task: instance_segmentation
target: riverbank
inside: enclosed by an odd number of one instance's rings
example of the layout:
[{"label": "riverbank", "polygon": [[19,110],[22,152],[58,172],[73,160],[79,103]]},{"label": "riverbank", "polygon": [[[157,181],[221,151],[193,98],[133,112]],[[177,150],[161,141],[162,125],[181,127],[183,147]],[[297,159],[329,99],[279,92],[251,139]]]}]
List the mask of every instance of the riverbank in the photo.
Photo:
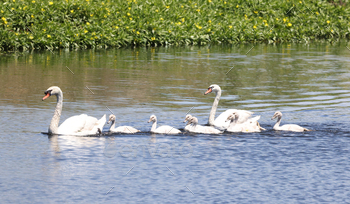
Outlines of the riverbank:
[{"label": "riverbank", "polygon": [[188,1],[182,0],[176,1],[164,1],[156,0],[152,2],[131,0],[123,1],[81,0],[73,1],[66,0],[52,1],[41,1],[35,0],[29,1],[11,0],[2,4],[0,16],[0,50],[4,51],[15,50],[48,49],[52,50],[61,48],[78,49],[136,46],[192,45],[202,45],[210,43],[223,43],[227,44],[260,42],[269,43],[298,42],[307,42],[321,40],[334,41],[350,37],[350,9],[348,5],[317,1],[318,2],[292,1],[266,1],[266,3],[251,1],[228,1],[220,0]]}]

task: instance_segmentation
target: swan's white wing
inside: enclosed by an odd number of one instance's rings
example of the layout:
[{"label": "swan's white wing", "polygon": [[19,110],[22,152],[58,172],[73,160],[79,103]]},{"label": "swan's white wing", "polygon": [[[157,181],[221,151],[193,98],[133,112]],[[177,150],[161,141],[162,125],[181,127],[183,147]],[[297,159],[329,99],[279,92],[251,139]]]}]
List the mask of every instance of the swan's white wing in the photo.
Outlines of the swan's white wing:
[{"label": "swan's white wing", "polygon": [[261,116],[257,116],[253,118],[250,118],[246,121],[249,122],[255,122],[259,120]]},{"label": "swan's white wing", "polygon": [[241,124],[236,124],[231,126],[230,126],[225,130],[228,132],[242,132],[243,128]]},{"label": "swan's white wing", "polygon": [[259,126],[257,121],[260,119],[260,116],[256,116],[256,117],[248,119],[246,122],[238,124],[236,123],[231,123],[229,127],[228,127],[226,131],[231,132],[259,132],[261,131],[261,127]]},{"label": "swan's white wing", "polygon": [[280,126],[279,129],[281,130],[292,131],[299,132],[303,132],[304,130],[304,128],[298,125],[292,124],[285,124],[287,125]]},{"label": "swan's white wing", "polygon": [[102,131],[104,124],[105,126],[106,120],[106,115],[105,115],[99,120],[98,120],[94,117],[89,116],[85,114],[82,114],[77,116],[73,116],[64,121],[59,127],[59,131],[58,129],[59,134],[81,135],[96,134],[98,131],[98,127]]},{"label": "swan's white wing", "polygon": [[222,113],[216,118],[214,122],[214,126],[220,129],[226,129],[229,127],[230,121],[224,122],[227,120],[228,116],[232,114],[234,111],[238,115],[238,119],[237,123],[243,123],[247,121],[251,116],[253,113],[253,112],[242,110],[233,109],[229,109]]},{"label": "swan's white wing", "polygon": [[218,134],[222,133],[221,131],[215,128],[210,126],[205,126],[197,125],[193,127],[191,127],[189,128],[189,132],[197,133],[206,134]]},{"label": "swan's white wing", "polygon": [[213,127],[209,126],[202,126],[203,128],[203,133],[210,134],[219,134],[223,132]]},{"label": "swan's white wing", "polygon": [[86,124],[83,130],[81,130],[81,133],[86,134],[96,134],[98,133],[98,129],[100,129],[100,131],[102,131],[104,126],[106,122],[106,114],[102,116],[100,120],[97,120],[96,118],[89,116],[88,117],[86,123]]},{"label": "swan's white wing", "polygon": [[248,132],[246,133],[253,132],[261,132],[261,130],[257,122],[255,121],[252,123],[246,123],[242,124],[242,132]]},{"label": "swan's white wing", "polygon": [[86,118],[84,127],[79,131],[82,132],[88,132],[92,130],[98,123],[98,122],[97,118],[91,116],[87,116],[87,118]]},{"label": "swan's white wing", "polygon": [[67,119],[59,126],[58,130],[58,134],[69,134],[76,133],[80,131],[84,128],[86,122],[86,118],[89,117],[85,114],[83,114],[79,115],[73,116]]},{"label": "swan's white wing", "polygon": [[191,127],[191,125],[186,125],[184,129],[185,131],[189,131],[189,130]]},{"label": "swan's white wing", "polygon": [[177,134],[181,133],[181,131],[173,127],[166,125],[162,126],[161,126],[157,128],[154,132],[156,133],[167,134]]},{"label": "swan's white wing", "polygon": [[140,132],[140,130],[138,130],[130,126],[120,126],[116,128],[111,130],[111,132],[122,133],[130,134],[133,133]]}]

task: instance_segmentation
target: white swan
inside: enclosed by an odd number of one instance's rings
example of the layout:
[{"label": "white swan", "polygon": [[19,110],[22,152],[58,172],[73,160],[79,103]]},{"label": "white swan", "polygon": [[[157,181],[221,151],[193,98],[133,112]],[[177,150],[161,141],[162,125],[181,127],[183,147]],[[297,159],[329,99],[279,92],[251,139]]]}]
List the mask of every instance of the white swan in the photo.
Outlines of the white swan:
[{"label": "white swan", "polygon": [[188,125],[192,125],[191,126],[188,130],[188,131],[193,133],[210,134],[219,134],[223,132],[211,126],[206,126],[198,125],[198,119],[195,117],[193,117],[188,121]]},{"label": "white swan", "polygon": [[148,123],[150,122],[154,122],[153,123],[151,130],[152,133],[165,134],[177,134],[181,133],[181,131],[173,127],[166,125],[161,126],[157,128],[157,119],[155,115],[151,115],[149,120]]},{"label": "white swan", "polygon": [[273,128],[274,130],[291,131],[298,132],[309,131],[311,131],[298,125],[292,124],[288,124],[281,126],[280,125],[281,120],[282,116],[282,113],[280,111],[276,111],[272,118],[270,119],[272,120],[276,118],[278,118],[276,123]]},{"label": "white swan", "polygon": [[218,85],[214,84],[209,86],[208,90],[203,94],[206,95],[209,93],[213,92],[216,94],[211,111],[210,112],[208,124],[217,128],[223,130],[228,128],[230,124],[230,121],[226,121],[229,115],[231,115],[234,111],[239,117],[237,123],[242,123],[246,122],[253,113],[253,112],[243,110],[231,109],[227,110],[219,115],[215,120],[215,115],[217,108],[221,95],[221,89]]},{"label": "white swan", "polygon": [[[189,121],[192,117],[192,115],[188,114],[187,114],[185,118],[184,123]],[[189,131],[189,129],[192,125],[191,124],[187,124],[184,129],[185,131]]]},{"label": "white swan", "polygon": [[42,100],[44,100],[53,95],[57,96],[57,101],[56,108],[49,127],[48,132],[50,134],[56,134],[83,135],[96,134],[97,132],[101,133],[106,122],[106,114],[99,120],[93,117],[84,114],[73,116],[67,119],[59,126],[58,126],[62,110],[63,102],[63,94],[60,88],[56,86],[52,86],[44,92],[45,96]]},{"label": "white swan", "polygon": [[131,134],[136,133],[141,131],[139,130],[138,130],[130,126],[120,126],[116,128],[115,127],[116,116],[112,114],[109,117],[109,119],[107,123],[107,124],[111,123],[110,129],[109,130],[110,132],[119,133],[124,133]]},{"label": "white swan", "polygon": [[226,121],[230,121],[230,125],[229,126],[226,130],[228,132],[248,132],[246,133],[253,132],[261,132],[261,130],[266,130],[260,126],[258,122],[258,119],[260,119],[260,116],[255,117],[247,120],[246,122],[238,124],[237,122],[239,118],[239,117],[235,112],[228,116],[228,117]]}]

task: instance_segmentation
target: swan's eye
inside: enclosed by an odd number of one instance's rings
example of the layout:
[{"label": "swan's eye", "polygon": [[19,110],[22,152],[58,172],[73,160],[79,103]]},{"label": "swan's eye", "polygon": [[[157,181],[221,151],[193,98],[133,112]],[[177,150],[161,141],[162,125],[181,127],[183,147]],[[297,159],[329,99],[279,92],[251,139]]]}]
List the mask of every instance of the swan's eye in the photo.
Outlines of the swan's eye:
[{"label": "swan's eye", "polygon": [[44,92],[45,95],[50,94],[51,95],[52,90],[48,90]]}]

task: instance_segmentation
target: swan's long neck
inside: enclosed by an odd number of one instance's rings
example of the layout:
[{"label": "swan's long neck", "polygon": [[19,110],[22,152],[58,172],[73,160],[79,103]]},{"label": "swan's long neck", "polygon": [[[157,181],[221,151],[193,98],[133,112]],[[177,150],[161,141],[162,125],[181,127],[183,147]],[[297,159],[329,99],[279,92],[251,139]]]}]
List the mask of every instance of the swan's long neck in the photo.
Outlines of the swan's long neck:
[{"label": "swan's long neck", "polygon": [[216,91],[216,96],[214,100],[212,108],[210,112],[208,124],[209,122],[209,125],[214,126],[215,116],[217,108],[221,95],[221,91],[220,89],[217,93]]},{"label": "swan's long neck", "polygon": [[157,126],[157,121],[154,121],[151,128],[151,131],[155,131]]},{"label": "swan's long neck", "polygon": [[110,130],[116,129],[115,128],[115,120],[112,120],[111,123]]},{"label": "swan's long neck", "polygon": [[61,91],[57,96],[56,94],[57,100],[57,102],[54,114],[51,121],[48,131],[49,134],[58,134],[58,126],[62,110],[63,104],[63,94]]},{"label": "swan's long neck", "polygon": [[279,116],[278,117],[277,121],[273,128],[276,129],[278,129],[280,125],[281,121],[281,118],[283,117]]}]

